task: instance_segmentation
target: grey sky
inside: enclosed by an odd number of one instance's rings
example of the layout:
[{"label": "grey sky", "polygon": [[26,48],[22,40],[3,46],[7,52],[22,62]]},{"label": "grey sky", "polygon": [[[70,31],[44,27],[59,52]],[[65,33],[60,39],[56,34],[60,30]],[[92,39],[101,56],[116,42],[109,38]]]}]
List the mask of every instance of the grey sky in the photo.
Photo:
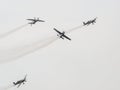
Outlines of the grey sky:
[{"label": "grey sky", "polygon": [[[12,88],[8,90],[31,90],[35,89],[46,90],[120,90],[120,54],[119,56],[120,50],[120,22],[119,24],[120,16],[120,9],[119,0],[48,0],[5,0],[1,0],[0,3],[0,23],[1,25],[0,30],[0,34],[7,32],[28,22],[24,19],[30,18],[39,17],[47,22],[43,23],[38,23],[32,27],[28,26],[12,34],[7,37],[0,39],[0,54],[2,50],[6,50],[13,49],[17,47],[21,47],[27,44],[31,44],[36,41],[45,39],[52,35],[56,35],[56,32],[52,30],[54,27],[62,31],[67,30],[82,24],[82,22],[93,18],[98,17],[96,25],[91,25],[87,27],[84,27],[73,32],[67,35],[72,39],[72,41],[64,40],[60,39],[46,47],[38,50],[35,52],[18,59],[8,63],[0,64],[0,87],[11,84],[14,81],[16,81],[24,77],[25,74],[29,74],[27,78],[28,82],[24,85],[19,88]],[[0,59],[1,62],[1,56]]]}]

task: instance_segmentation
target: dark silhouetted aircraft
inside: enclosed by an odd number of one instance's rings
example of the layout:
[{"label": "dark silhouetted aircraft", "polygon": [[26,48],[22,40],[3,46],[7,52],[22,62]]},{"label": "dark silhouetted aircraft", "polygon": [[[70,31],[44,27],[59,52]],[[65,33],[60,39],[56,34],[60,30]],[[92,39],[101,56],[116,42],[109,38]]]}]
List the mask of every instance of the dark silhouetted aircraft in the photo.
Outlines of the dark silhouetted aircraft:
[{"label": "dark silhouetted aircraft", "polygon": [[84,27],[86,25],[88,25],[96,23],[96,21],[97,17],[95,19],[87,21],[88,22],[83,22]]},{"label": "dark silhouetted aircraft", "polygon": [[26,19],[33,22],[27,23],[32,25],[31,26],[33,25],[31,24],[35,24],[37,22],[46,22],[42,20],[39,19],[39,18],[36,18],[32,19]]},{"label": "dark silhouetted aircraft", "polygon": [[24,79],[17,81],[18,82],[13,82],[13,83],[15,86],[18,85],[17,89],[21,84],[25,84],[26,80],[26,78],[27,74],[24,78]]},{"label": "dark silhouetted aircraft", "polygon": [[65,38],[69,40],[72,40],[70,38],[66,36],[64,31],[62,32],[58,31],[55,27],[54,30],[58,33],[57,37],[58,36],[63,39]]}]

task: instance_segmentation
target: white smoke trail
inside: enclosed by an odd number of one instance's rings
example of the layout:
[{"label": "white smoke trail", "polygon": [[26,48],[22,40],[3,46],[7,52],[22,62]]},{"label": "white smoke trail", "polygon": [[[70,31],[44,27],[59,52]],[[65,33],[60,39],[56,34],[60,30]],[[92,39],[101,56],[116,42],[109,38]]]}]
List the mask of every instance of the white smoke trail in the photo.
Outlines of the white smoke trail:
[{"label": "white smoke trail", "polygon": [[25,25],[21,25],[21,26],[11,30],[10,31],[0,35],[0,38],[6,37],[7,36],[23,28],[27,26],[29,24],[23,24]]},{"label": "white smoke trail", "polygon": [[[16,59],[18,59],[26,55],[36,51],[45,47],[49,45],[58,39],[60,37],[57,37],[57,34],[56,36],[52,36],[45,39],[41,40],[31,43],[18,47],[8,50],[0,50],[0,63],[3,63],[12,61]],[[66,31],[66,33],[69,33],[78,29],[82,28],[84,26],[80,25],[82,26],[78,26],[73,28]]]},{"label": "white smoke trail", "polygon": [[7,90],[13,87],[15,85],[11,84],[10,85],[2,87],[0,87],[0,90]]},{"label": "white smoke trail", "polygon": [[83,27],[83,25],[78,25],[80,26],[77,26],[73,28],[66,31],[64,32],[69,33],[71,32],[79,29]]},{"label": "white smoke trail", "polygon": [[56,36],[53,36],[49,37],[41,41],[42,40],[32,43],[33,44],[29,44],[15,48],[10,50],[4,51],[0,51],[0,63],[3,63],[12,61],[20,58],[26,55],[36,51],[45,47],[49,45],[58,39],[58,37]]}]

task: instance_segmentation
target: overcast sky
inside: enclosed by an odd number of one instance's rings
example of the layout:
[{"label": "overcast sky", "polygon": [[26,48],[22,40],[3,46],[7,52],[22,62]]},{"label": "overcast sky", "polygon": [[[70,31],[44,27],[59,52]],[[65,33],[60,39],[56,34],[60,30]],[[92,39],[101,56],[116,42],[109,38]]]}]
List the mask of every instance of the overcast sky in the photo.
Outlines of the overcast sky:
[{"label": "overcast sky", "polygon": [[[13,30],[18,27],[20,27],[23,25],[27,25],[15,32],[8,35],[0,39],[0,87],[8,86],[20,79],[22,79],[27,73],[27,81],[25,85],[23,85],[19,88],[13,87],[7,89],[12,90],[72,90],[120,90],[120,29],[120,0],[48,0],[0,0],[0,35],[8,32]],[[71,33],[67,34],[73,41],[64,40],[60,39],[54,40],[54,38],[57,35],[53,28],[56,28],[61,31],[65,31],[75,27],[81,25],[83,21],[94,19],[97,16],[96,24],[83,27],[78,29]],[[31,18],[40,17],[40,19],[47,21],[43,23],[38,23],[32,26],[26,24],[29,22],[25,19]],[[29,50],[35,51],[37,52],[29,53]],[[18,55],[24,54],[22,57]],[[42,46],[38,48],[39,44]],[[28,52],[27,55],[23,53]],[[3,63],[1,62],[6,61]]]}]

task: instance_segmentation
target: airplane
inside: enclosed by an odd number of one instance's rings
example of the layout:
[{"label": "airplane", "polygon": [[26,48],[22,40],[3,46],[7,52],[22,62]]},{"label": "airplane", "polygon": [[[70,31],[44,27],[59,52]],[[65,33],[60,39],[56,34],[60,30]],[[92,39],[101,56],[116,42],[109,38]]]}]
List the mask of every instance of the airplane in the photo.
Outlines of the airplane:
[{"label": "airplane", "polygon": [[16,82],[13,82],[13,83],[15,86],[18,85],[17,89],[21,84],[25,84],[27,75],[25,75],[24,79],[22,79]]},{"label": "airplane", "polygon": [[65,38],[69,40],[72,40],[70,38],[66,36],[64,31],[62,32],[58,31],[55,27],[54,30],[59,34],[57,36],[63,39]]},{"label": "airplane", "polygon": [[33,25],[31,24],[35,24],[37,22],[46,22],[42,20],[39,19],[39,18],[36,18],[32,19],[26,19],[33,22],[27,23],[32,25],[31,26]]},{"label": "airplane", "polygon": [[88,22],[83,22],[84,27],[86,24],[88,27],[88,25],[96,23],[96,21],[97,17],[92,20],[86,21]]}]

